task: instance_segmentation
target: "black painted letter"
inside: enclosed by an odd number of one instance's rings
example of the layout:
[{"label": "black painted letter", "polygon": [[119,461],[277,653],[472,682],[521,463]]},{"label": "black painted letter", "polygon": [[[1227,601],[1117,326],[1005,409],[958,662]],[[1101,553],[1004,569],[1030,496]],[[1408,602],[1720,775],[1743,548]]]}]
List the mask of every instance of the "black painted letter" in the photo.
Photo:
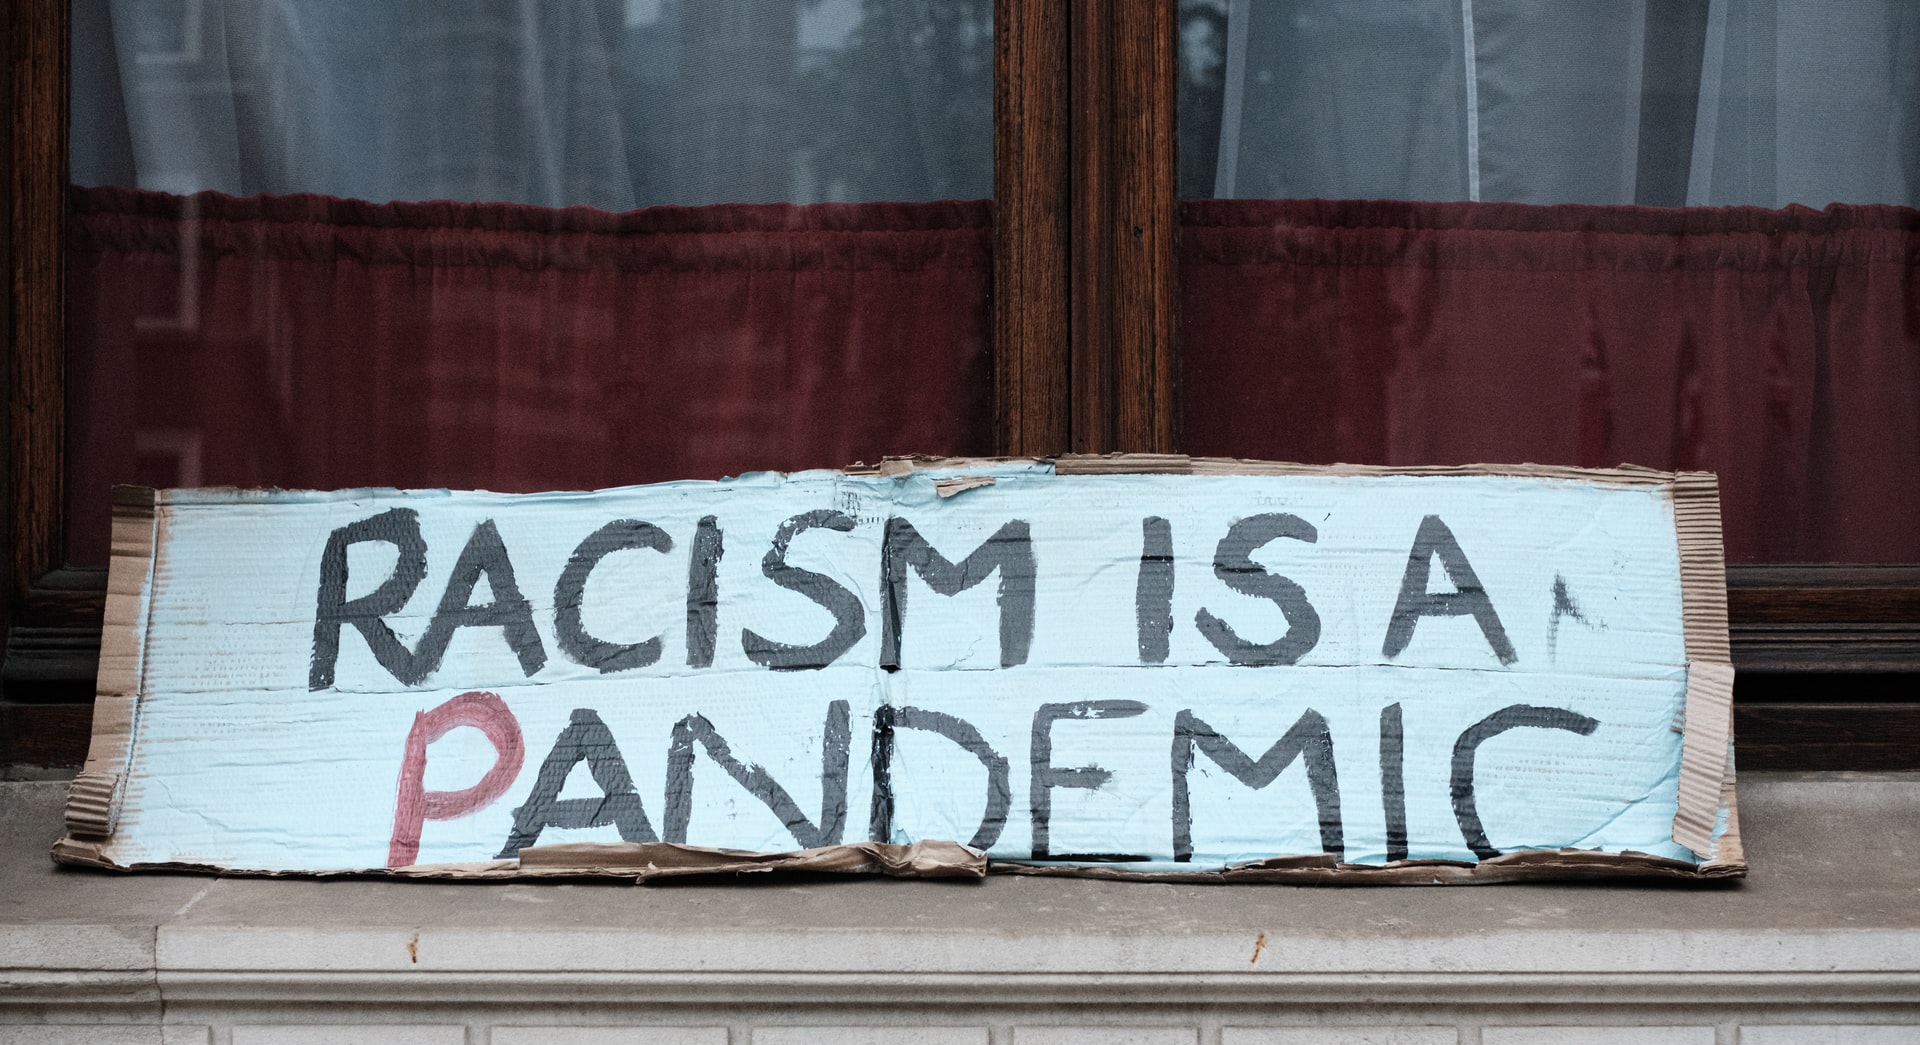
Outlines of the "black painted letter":
[{"label": "black painted letter", "polygon": [[[1450,529],[1435,515],[1427,515],[1419,526],[1383,645],[1383,655],[1391,660],[1407,648],[1420,617],[1472,615],[1501,664],[1512,665],[1518,657],[1488,596]],[[1458,591],[1450,593],[1429,593],[1428,587],[1431,559],[1438,554],[1445,572]]]},{"label": "black painted letter", "polygon": [[1257,761],[1186,709],[1177,714],[1172,749],[1173,812],[1172,816],[1174,859],[1183,863],[1192,859],[1190,798],[1187,777],[1193,765],[1196,746],[1240,782],[1258,790],[1268,785],[1297,757],[1302,759],[1316,806],[1323,851],[1344,857],[1343,827],[1338,783],[1330,728],[1322,715],[1310,708]]},{"label": "black painted letter", "polygon": [[988,771],[985,807],[979,826],[966,844],[983,851],[993,846],[1003,831],[1011,803],[1009,761],[989,746],[975,727],[955,716],[908,706],[883,705],[875,709],[872,756],[873,784],[869,838],[878,843],[891,841],[894,806],[891,775],[894,732],[898,727],[933,732],[954,742],[978,759]]},{"label": "black painted letter", "polygon": [[[420,529],[418,513],[412,509],[396,508],[331,531],[321,561],[309,682],[310,690],[321,690],[334,684],[341,624],[351,624],[364,636],[377,662],[397,679],[405,682],[412,673],[413,655],[381,618],[402,608],[425,576],[427,546]],[[348,546],[369,540],[393,543],[399,551],[393,573],[371,593],[352,600],[344,598],[348,580]]]},{"label": "black painted letter", "polygon": [[789,565],[784,561],[792,538],[811,528],[820,527],[846,533],[855,528],[855,519],[838,511],[822,509],[794,516],[781,524],[762,563],[762,574],[783,588],[797,592],[828,610],[834,616],[835,626],[823,640],[809,645],[793,645],[764,638],[750,629],[742,629],[742,644],[746,655],[756,663],[774,670],[801,670],[825,668],[865,636],[864,608],[853,591],[823,575]]},{"label": "black painted letter", "polygon": [[595,668],[603,674],[648,666],[659,660],[662,640],[657,636],[633,644],[618,644],[597,639],[586,632],[581,618],[585,584],[591,572],[605,556],[617,550],[648,549],[664,552],[672,550],[672,539],[663,531],[648,522],[625,519],[608,523],[583,540],[572,553],[557,582],[554,593],[556,637],[563,653],[578,664]]},{"label": "black painted letter", "polygon": [[907,577],[910,568],[937,593],[949,597],[976,585],[997,568],[1000,575],[998,592],[1000,663],[1003,668],[1025,663],[1033,636],[1036,567],[1028,523],[1022,520],[1009,521],[957,565],[941,555],[905,518],[893,517],[888,519],[882,566],[882,631],[880,661],[882,668],[896,671],[900,665],[899,653],[907,596]]},{"label": "black painted letter", "polygon": [[[533,845],[547,826],[571,830],[615,824],[623,842],[653,843],[658,840],[648,819],[623,758],[609,730],[594,710],[582,708],[574,710],[540,769],[527,802],[515,810],[513,829],[496,859],[515,859],[523,848]],[[558,797],[570,772],[582,760],[587,762],[593,779],[604,795],[600,798],[579,798],[562,800]]]},{"label": "black painted letter", "polygon": [[1136,589],[1136,616],[1139,659],[1142,664],[1163,664],[1169,656],[1169,639],[1172,628],[1172,599],[1175,577],[1171,525],[1166,518],[1153,516],[1142,519],[1142,549]]},{"label": "black painted letter", "polygon": [[710,667],[714,660],[717,632],[718,600],[717,568],[723,553],[723,535],[714,516],[708,515],[698,521],[689,564],[686,605],[687,666],[698,668]]},{"label": "black painted letter", "polygon": [[1268,573],[1250,558],[1253,551],[1280,537],[1315,544],[1318,531],[1305,520],[1287,513],[1268,513],[1237,520],[1217,545],[1213,572],[1225,585],[1241,593],[1271,600],[1280,608],[1289,625],[1287,632],[1272,643],[1258,644],[1241,639],[1227,624],[1203,608],[1196,615],[1196,624],[1203,635],[1233,664],[1249,666],[1293,665],[1317,644],[1321,626],[1319,617],[1300,585],[1285,577]]},{"label": "black painted letter", "polygon": [[724,771],[775,814],[789,830],[800,848],[814,848],[841,844],[846,820],[850,736],[849,703],[841,699],[830,703],[823,731],[821,780],[822,808],[818,824],[806,817],[788,792],[759,765],[741,762],[732,756],[728,743],[705,717],[696,714],[685,717],[673,728],[668,755],[664,836],[667,842],[685,843],[692,812],[694,745],[697,741]]},{"label": "black painted letter", "polygon": [[1478,747],[1491,738],[1514,728],[1547,728],[1565,730],[1584,736],[1592,734],[1598,726],[1597,720],[1566,709],[1525,705],[1511,705],[1486,717],[1461,733],[1453,748],[1450,791],[1456,818],[1467,846],[1482,860],[1500,856],[1500,851],[1491,846],[1477,812],[1474,787],[1475,761]]},{"label": "black painted letter", "polygon": [[1097,766],[1063,768],[1052,765],[1051,728],[1061,718],[1088,719],[1129,718],[1145,713],[1146,704],[1128,700],[1103,700],[1042,705],[1035,713],[1031,731],[1030,770],[1030,809],[1032,838],[1031,855],[1034,860],[1058,859],[1085,862],[1127,862],[1147,859],[1140,855],[1107,853],[1050,855],[1049,840],[1052,787],[1097,789],[1112,777],[1111,771]]},{"label": "black painted letter", "polygon": [[[513,567],[492,519],[479,523],[460,554],[430,625],[418,644],[407,676],[399,680],[410,685],[423,681],[439,667],[455,630],[464,627],[499,627],[527,677],[534,674],[546,663],[546,653],[534,624],[530,604],[517,587]],[[480,575],[485,573],[494,601],[479,607],[468,604]]]},{"label": "black painted letter", "polygon": [[1389,862],[1407,859],[1408,843],[1405,798],[1404,771],[1404,730],[1401,704],[1393,703],[1382,709],[1380,716],[1380,737],[1379,748],[1383,802],[1386,828],[1386,858]]}]

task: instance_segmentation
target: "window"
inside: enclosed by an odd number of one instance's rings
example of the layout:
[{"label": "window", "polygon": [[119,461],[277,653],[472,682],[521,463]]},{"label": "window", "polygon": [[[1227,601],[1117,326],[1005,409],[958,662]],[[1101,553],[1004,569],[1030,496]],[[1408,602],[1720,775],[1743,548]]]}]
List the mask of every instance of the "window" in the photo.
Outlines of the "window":
[{"label": "window", "polygon": [[[1219,285],[1193,276],[1195,251],[1216,249],[1235,223],[1219,220],[1225,201],[1180,203],[1181,199],[1220,194],[1224,175],[1233,195],[1338,191],[1326,163],[1268,184],[1276,169],[1246,117],[1264,103],[1298,108],[1341,69],[1311,59],[1262,66],[1260,55],[1292,47],[1311,56],[1329,53],[1325,42],[1260,42],[1235,26],[1259,27],[1248,11],[1310,13],[1309,6],[1171,0],[998,0],[995,4],[991,311],[980,320],[992,343],[990,392],[983,360],[975,412],[985,428],[979,448],[1014,454],[1120,450],[1271,454],[1255,438],[1283,402],[1284,410],[1310,411],[1346,405],[1297,379],[1314,365],[1370,366],[1338,342],[1318,346],[1333,355],[1234,384],[1208,377],[1231,330],[1208,332]],[[11,71],[9,614],[5,699],[0,699],[0,762],[70,761],[83,740],[104,573],[75,564],[68,537],[68,471],[80,449],[71,433],[97,431],[98,418],[68,425],[76,361],[67,356],[67,10],[64,0],[18,0],[7,9]],[[1920,570],[1903,553],[1884,566],[1773,563],[1730,570],[1737,660],[1744,668],[1741,728],[1750,763],[1867,767],[1920,763],[1920,706],[1906,692],[1920,663]],[[1672,86],[1706,67],[1711,21],[1651,28],[1589,14],[1574,28],[1540,30],[1548,40],[1580,37],[1639,56],[1642,90],[1674,104],[1633,109],[1641,122],[1629,132],[1624,115],[1609,132],[1614,151],[1556,189],[1556,199],[1671,205],[1682,189],[1670,169],[1643,159],[1686,146]],[[830,199],[850,193],[863,176],[885,196],[907,175],[903,167],[842,165],[856,173],[821,173],[829,146],[782,160],[763,197]],[[1641,433],[1633,412],[1605,409],[1612,391],[1579,397],[1553,438],[1585,434],[1598,459]],[[664,45],[646,34],[679,7],[635,0],[607,8],[599,32],[603,51]],[[1421,52],[1403,13],[1382,25],[1306,26],[1361,45],[1356,53],[1375,58],[1398,46]],[[1342,4],[1345,14],[1423,11],[1439,34],[1466,40],[1469,4]],[[1529,199],[1511,192],[1496,133],[1485,139],[1466,195],[1482,199]],[[193,62],[206,48],[191,19],[159,23],[150,50],[156,62]],[[1772,48],[1799,9],[1787,3],[1662,5],[1681,19],[1739,10],[1766,11]],[[1547,62],[1546,72],[1567,72],[1565,102],[1582,121],[1629,111],[1580,92],[1593,77]],[[1897,72],[1882,110],[1897,144],[1910,142],[1911,72]],[[178,467],[195,449],[180,431],[129,441],[155,467]],[[1741,73],[1728,56],[1764,54],[1753,26],[1722,25],[1719,70],[1724,84]],[[1388,82],[1387,74],[1425,69],[1444,80],[1450,58],[1406,58],[1378,68],[1362,87]],[[1357,194],[1459,196],[1458,187],[1349,182]],[[1499,4],[1468,17],[1490,47],[1500,38]],[[1275,220],[1313,225],[1310,204],[1266,204]],[[818,27],[840,0],[794,5],[795,18],[815,18],[818,37],[833,35]],[[1285,297],[1251,288],[1271,313],[1279,301],[1328,304],[1326,294]],[[442,56],[456,76],[461,49],[483,46],[484,27]],[[1464,228],[1499,214],[1495,203],[1456,212]],[[1237,83],[1238,136],[1226,134],[1228,82]],[[1416,169],[1409,163],[1361,164],[1370,178]],[[1284,81],[1269,101],[1260,101],[1262,68]],[[1441,384],[1419,375],[1403,377],[1416,398]],[[716,184],[725,162],[676,184]],[[1578,358],[1570,372],[1575,393],[1595,369]],[[441,171],[435,177],[499,178],[502,171]],[[1622,380],[1611,355],[1595,381]],[[1340,417],[1292,431],[1339,431]],[[1712,182],[1747,176],[1711,166]],[[1435,443],[1432,454],[1463,454],[1458,444]],[[1407,134],[1426,134],[1428,121],[1402,122]],[[1679,202],[1716,202],[1694,198],[1691,174]],[[673,185],[635,200],[672,199]],[[1462,120],[1496,97],[1456,109]],[[1883,167],[1900,170],[1905,143]],[[1893,238],[1915,235],[1897,216]],[[114,378],[112,365],[84,372]],[[1460,300],[1440,287],[1434,301]],[[1230,398],[1243,391],[1254,398],[1242,404]]]},{"label": "window", "polygon": [[1920,399],[1920,348],[1910,331],[1920,169],[1914,12],[1905,4],[1735,0],[1609,5],[1442,0],[1356,4],[1186,0],[1181,7],[1181,191],[1183,206],[1181,384],[1190,452],[1312,461],[1429,464],[1491,459],[1709,469],[1720,474],[1747,765],[1817,762],[1816,722],[1839,732],[1837,764],[1912,764],[1912,709],[1873,700],[1911,700],[1913,660],[1912,563],[1920,560]]},{"label": "window", "polygon": [[110,485],[447,486],[530,492],[837,465],[902,447],[957,456],[990,452],[988,314],[992,157],[990,0],[657,0],[553,5],[491,0],[395,7],[377,0],[340,0],[312,9],[255,0],[186,0],[133,4],[72,0],[70,231],[68,262],[68,561],[105,565]]}]

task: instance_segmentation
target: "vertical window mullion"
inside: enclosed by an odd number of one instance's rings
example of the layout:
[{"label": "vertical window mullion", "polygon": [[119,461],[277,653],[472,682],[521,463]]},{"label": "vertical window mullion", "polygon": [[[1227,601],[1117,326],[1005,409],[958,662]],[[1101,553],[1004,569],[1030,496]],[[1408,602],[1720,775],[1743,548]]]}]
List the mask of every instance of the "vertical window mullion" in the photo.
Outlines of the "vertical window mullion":
[{"label": "vertical window mullion", "polygon": [[34,583],[64,565],[63,497],[65,425],[64,344],[65,321],[64,262],[67,166],[67,0],[12,0],[6,8],[9,75],[7,360],[10,488],[15,492],[8,521],[9,599],[16,604],[30,597]]},{"label": "vertical window mullion", "polygon": [[1071,0],[995,0],[994,118],[995,122],[993,347],[995,363],[996,449],[1003,455],[1047,455],[1069,449],[1072,427],[1069,394],[1069,204],[1071,189],[1068,140],[1068,11]]},{"label": "vertical window mullion", "polygon": [[1073,449],[1079,452],[1172,452],[1175,442],[1173,383],[1176,318],[1176,4],[1169,0],[1075,0],[1071,49],[1073,181],[1072,242]]},{"label": "vertical window mullion", "polygon": [[1176,318],[1176,5],[1170,0],[996,0],[996,173],[995,334],[998,449],[1005,454],[1132,451],[1169,452],[1175,448],[1174,365]]},{"label": "vertical window mullion", "polygon": [[1113,441],[1108,449],[1142,452],[1171,452],[1177,449],[1174,376],[1177,345],[1177,4],[1172,0],[1109,0],[1114,9],[1112,158],[1108,165],[1114,177],[1110,241],[1114,287],[1110,311],[1115,379],[1112,392]]}]

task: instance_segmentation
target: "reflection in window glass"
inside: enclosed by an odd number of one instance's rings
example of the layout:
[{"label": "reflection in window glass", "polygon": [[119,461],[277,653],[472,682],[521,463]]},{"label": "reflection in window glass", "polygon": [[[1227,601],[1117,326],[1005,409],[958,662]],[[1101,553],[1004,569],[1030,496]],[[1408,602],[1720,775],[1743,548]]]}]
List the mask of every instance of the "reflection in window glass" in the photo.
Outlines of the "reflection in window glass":
[{"label": "reflection in window glass", "polygon": [[1877,203],[1914,204],[1920,196],[1920,6],[1901,0],[1679,0],[1601,4],[1572,0],[1181,0],[1181,187],[1186,198],[1371,198],[1688,206]]},{"label": "reflection in window glass", "polygon": [[1920,147],[1920,5],[1906,0],[1181,0],[1181,374],[1184,449],[1199,454],[1313,462],[1431,466],[1493,461],[1714,471],[1719,477],[1729,562],[1916,562],[1920,551],[1920,332],[1912,321],[1920,285]]},{"label": "reflection in window glass", "polygon": [[68,313],[68,552],[78,564],[106,563],[110,485],[572,489],[848,464],[899,453],[975,455],[991,450],[991,374],[992,0],[326,0],[73,0]]},{"label": "reflection in window glass", "polygon": [[74,0],[72,177],[78,184],[241,194],[309,192],[375,201],[439,199],[592,206],[617,212],[659,204],[968,199],[991,195],[991,0],[595,0],[577,3],[482,0],[420,4],[359,0],[306,4],[256,0]]}]

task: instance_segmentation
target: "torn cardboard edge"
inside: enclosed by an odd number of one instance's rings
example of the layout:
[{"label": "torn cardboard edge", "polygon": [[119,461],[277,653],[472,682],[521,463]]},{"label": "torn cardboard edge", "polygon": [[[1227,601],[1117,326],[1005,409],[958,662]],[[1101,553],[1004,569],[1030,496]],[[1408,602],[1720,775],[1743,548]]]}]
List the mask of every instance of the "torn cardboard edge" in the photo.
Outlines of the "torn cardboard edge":
[{"label": "torn cardboard edge", "polygon": [[119,485],[113,490],[110,558],[91,737],[86,761],[71,788],[64,816],[69,840],[98,847],[112,836],[120,800],[125,769],[131,754],[144,678],[145,626],[157,549],[158,496],[153,489]]},{"label": "torn cardboard edge", "polygon": [[1730,801],[1722,802],[1722,795],[1731,795],[1734,771],[1731,741],[1734,670],[1731,665],[1723,546],[1717,478],[1710,473],[1678,473],[1670,489],[1679,551],[1684,649],[1688,667],[1678,808],[1673,824],[1673,838],[1710,865],[1719,857],[1713,833],[1724,807],[1727,823],[1722,841],[1734,852],[1739,852],[1738,819]]},{"label": "torn cardboard edge", "polygon": [[53,855],[58,862],[110,871],[195,871],[245,877],[337,878],[341,877],[454,879],[478,881],[541,878],[604,878],[644,883],[665,878],[782,873],[879,875],[910,878],[983,878],[989,869],[986,853],[957,842],[928,840],[905,844],[864,842],[784,852],[756,852],[667,843],[573,843],[528,847],[515,859],[462,863],[329,871],[255,871],[184,862],[119,865],[103,859],[98,844],[63,842],[56,844]]},{"label": "torn cardboard edge", "polygon": [[[908,845],[866,842],[779,853],[754,853],[666,843],[580,843],[528,848],[517,860],[335,871],[252,872],[188,863],[117,865],[103,854],[113,833],[139,714],[144,675],[145,631],[166,494],[145,487],[119,486],[114,489],[111,557],[91,743],[86,761],[70,789],[63,836],[50,854],[57,863],[119,871],[182,870],[269,877],[388,877],[480,880],[547,877],[611,877],[643,882],[666,877],[781,872],[875,873],[901,877],[981,877],[987,873],[1058,875],[1169,882],[1287,882],[1302,884],[1484,883],[1519,879],[1657,877],[1708,880],[1744,877],[1747,871],[1739,832],[1732,747],[1732,681],[1717,478],[1712,473],[1666,472],[1629,465],[1605,469],[1530,464],[1421,467],[1301,464],[1163,454],[1111,454],[1029,458],[896,457],[843,469],[849,475],[904,476],[923,469],[951,472],[1028,463],[1050,466],[1056,475],[1363,476],[1503,476],[1664,487],[1673,506],[1679,555],[1687,687],[1678,728],[1684,735],[1674,840],[1702,858],[1698,865],[1644,854],[1567,850],[1519,850],[1473,864],[1419,859],[1380,865],[1340,864],[1326,854],[1278,856],[1216,871],[1142,872],[1104,865],[989,863],[984,853],[955,842],[926,840]],[[943,475],[935,484],[943,499],[996,482],[992,476]]]},{"label": "torn cardboard edge", "polygon": [[1101,864],[1036,864],[989,860],[984,852],[954,841],[925,840],[905,845],[866,842],[785,852],[752,852],[666,843],[571,843],[527,848],[517,860],[332,871],[241,871],[194,863],[113,864],[100,858],[97,846],[61,843],[54,848],[59,862],[118,872],[167,871],[211,872],[235,877],[362,878],[415,878],[473,881],[595,878],[645,884],[670,878],[733,877],[762,874],[846,874],[912,878],[982,879],[989,874],[1091,878],[1193,884],[1271,883],[1303,885],[1490,884],[1520,880],[1630,878],[1651,877],[1703,881],[1745,877],[1745,866],[1723,863],[1702,866],[1636,852],[1610,853],[1582,850],[1517,850],[1477,863],[1443,860],[1405,860],[1383,865],[1344,864],[1325,854],[1276,856],[1215,871],[1139,872]]}]

